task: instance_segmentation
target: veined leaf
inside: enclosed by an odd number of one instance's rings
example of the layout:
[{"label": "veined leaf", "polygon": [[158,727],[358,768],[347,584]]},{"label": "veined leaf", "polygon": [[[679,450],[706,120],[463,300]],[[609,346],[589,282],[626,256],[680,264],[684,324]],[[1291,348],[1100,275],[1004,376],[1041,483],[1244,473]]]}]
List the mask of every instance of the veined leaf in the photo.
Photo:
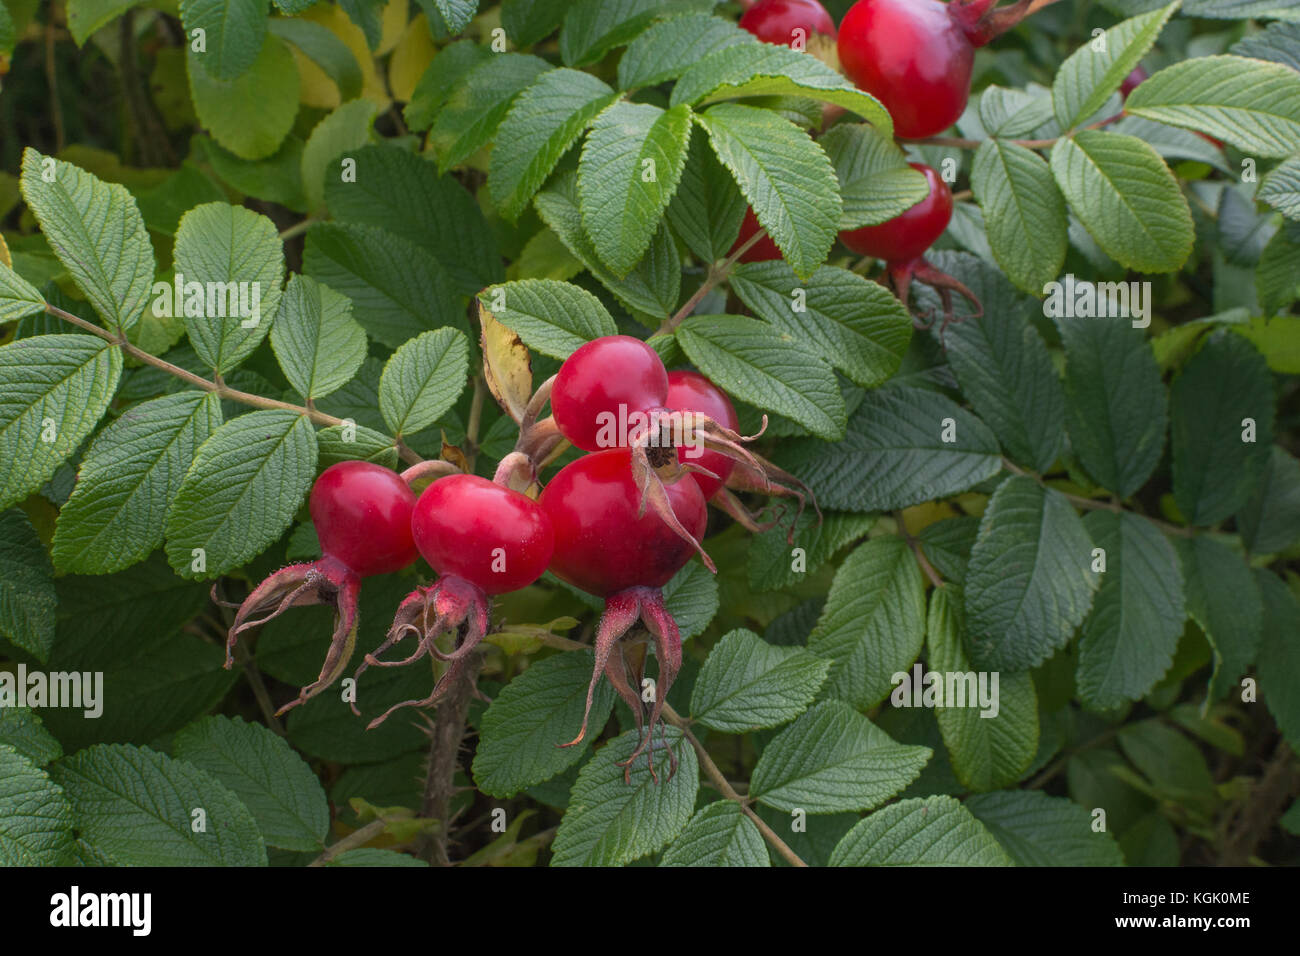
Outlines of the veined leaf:
[{"label": "veined leaf", "polygon": [[[55,614],[58,602],[50,560],[43,544],[25,513],[17,508],[0,511],[0,637],[25,650],[43,662],[47,660],[55,639]],[[3,720],[14,704],[9,701],[0,711],[0,742],[12,742],[3,734]]]},{"label": "veined leaf", "polygon": [[744,43],[756,43],[755,37],[731,21],[706,13],[688,13],[652,25],[633,40],[619,61],[618,82],[621,89],[653,86],[678,77],[705,56],[718,50]]},{"label": "veined leaf", "polygon": [[179,9],[185,36],[192,37],[195,31],[202,31],[205,39],[204,52],[195,52],[194,57],[211,76],[229,81],[248,70],[257,58],[267,31],[267,0],[180,0]]},{"label": "veined leaf", "polygon": [[0,263],[0,324],[14,321],[45,308],[45,301],[37,289],[12,270],[7,264]]},{"label": "veined leaf", "polygon": [[416,432],[432,424],[452,406],[466,384],[469,368],[469,351],[466,336],[454,329],[440,329],[424,333],[401,346],[385,365],[379,388],[380,409],[388,425],[398,437]]},{"label": "veined leaf", "polygon": [[718,800],[698,811],[665,852],[660,865],[664,867],[740,866],[763,867],[770,866],[770,860],[760,832],[744,813],[738,803],[728,800]]},{"label": "veined leaf", "polygon": [[1039,791],[1022,790],[974,795],[964,805],[993,835],[1017,864],[1023,866],[1120,866],[1125,862],[1119,846],[1110,832],[1094,830],[1092,816],[1087,809],[1065,798],[1053,797]]},{"label": "veined leaf", "polygon": [[742,733],[765,727],[777,726],[797,716],[807,708],[824,682],[831,664],[802,649],[772,646],[748,630],[738,629],[725,634],[710,652],[695,683],[691,700],[692,718],[710,728],[730,733]]},{"label": "veined leaf", "polygon": [[302,184],[309,212],[318,212],[323,208],[326,182],[336,180],[343,181],[343,165],[337,162],[340,158],[352,159],[351,153],[359,150],[371,141],[373,124],[378,110],[376,103],[366,99],[356,99],[343,104],[322,119],[312,130],[304,146],[301,158]]},{"label": "veined leaf", "polygon": [[725,257],[736,242],[747,204],[733,178],[711,149],[706,136],[693,136],[690,142],[688,154],[679,185],[666,211],[667,218],[674,231],[700,261],[711,264]]},{"label": "veined leaf", "polygon": [[1245,563],[1224,544],[1203,535],[1175,539],[1186,588],[1186,607],[1188,615],[1199,625],[1214,650],[1214,670],[1211,680],[1211,694],[1221,698],[1253,663],[1260,643],[1263,613],[1258,583]]},{"label": "veined leaf", "polygon": [[271,343],[285,376],[299,394],[308,399],[315,399],[335,391],[354,377],[366,358],[367,344],[364,331],[352,317],[352,304],[346,297],[304,275],[293,275],[286,287],[271,332]]},{"label": "veined leaf", "polygon": [[[463,163],[491,141],[517,96],[552,66],[538,57],[526,54],[509,53],[490,56],[464,74],[438,112],[429,134],[429,144],[438,156],[440,170],[444,172]],[[415,102],[422,102],[418,89]]]},{"label": "veined leaf", "polygon": [[1254,492],[1251,497],[1235,515],[1235,525],[1248,549],[1256,553],[1265,554],[1283,551],[1300,538],[1300,463],[1280,446],[1274,445]]},{"label": "veined leaf", "polygon": [[[594,295],[571,283],[542,279],[530,279],[511,282],[484,290],[479,296],[480,307],[489,311],[493,318],[514,331],[530,347],[555,358],[564,359],[586,342],[599,337],[617,334],[617,327],[606,309]],[[499,302],[504,306],[492,311],[493,304]]]},{"label": "veined leaf", "polygon": [[73,850],[73,812],[63,790],[40,768],[26,756],[7,744],[0,743],[0,865],[8,867],[63,866],[69,864]]},{"label": "veined leaf", "polygon": [[995,257],[1012,281],[1022,290],[1037,295],[1045,284],[1056,278],[1065,261],[1068,225],[1064,201],[1048,166],[1039,155],[1024,147],[1001,140],[990,140],[981,145],[976,155],[971,176],[972,186],[983,211],[990,244]]},{"label": "veined leaf", "polygon": [[1294,594],[1278,576],[1259,567],[1254,572],[1263,600],[1262,636],[1257,665],[1262,697],[1283,735],[1294,749],[1300,741],[1300,639],[1300,607]]},{"label": "veined leaf", "polygon": [[229,79],[220,79],[211,75],[197,60],[202,55],[187,52],[187,68],[191,96],[199,121],[219,144],[243,160],[263,159],[275,153],[292,128],[299,104],[299,72],[292,53],[283,41],[272,35],[267,35],[255,60],[249,69]]},{"label": "veined leaf", "polygon": [[1013,864],[996,840],[960,801],[948,796],[934,796],[921,799],[903,800],[870,815],[856,824],[835,848],[830,861],[832,866],[1004,866]]},{"label": "veined leaf", "polygon": [[714,4],[705,0],[576,0],[565,16],[559,42],[560,54],[567,67],[585,66],[599,61],[607,52],[630,41],[654,20],[673,13],[711,8]]},{"label": "veined leaf", "polygon": [[852,229],[886,222],[927,197],[929,188],[923,174],[908,165],[905,155],[895,142],[870,125],[840,123],[828,130],[818,141],[831,160],[839,185],[843,207],[839,229]]}]

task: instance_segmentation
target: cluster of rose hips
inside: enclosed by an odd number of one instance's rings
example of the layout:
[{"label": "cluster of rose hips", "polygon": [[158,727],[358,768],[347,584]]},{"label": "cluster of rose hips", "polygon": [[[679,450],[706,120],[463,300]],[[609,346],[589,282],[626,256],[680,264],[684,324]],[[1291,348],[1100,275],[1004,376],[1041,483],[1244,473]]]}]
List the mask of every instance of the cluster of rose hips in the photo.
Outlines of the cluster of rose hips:
[{"label": "cluster of rose hips", "polygon": [[[587,696],[588,715],[596,683],[603,673],[632,710],[643,736],[627,766],[649,746],[682,659],[679,631],[660,590],[698,552],[713,569],[701,545],[707,522],[706,501],[711,499],[753,527],[760,527],[723,485],[739,470],[736,488],[800,496],[798,481],[744,448],[737,415],[728,397],[704,376],[692,371],[667,371],[655,350],[639,339],[617,334],[588,342],[572,354],[529,403],[534,412],[550,400],[552,419],[534,423],[532,411],[522,421],[519,448],[537,448],[536,433],[556,437],[545,445],[548,453],[563,439],[587,453],[561,468],[534,499],[511,485],[535,489],[540,454],[511,453],[492,480],[461,472],[448,462],[421,462],[400,475],[375,463],[348,460],[328,467],[314,484],[308,503],[323,557],[281,569],[257,586],[240,606],[228,637],[227,668],[239,634],[295,606],[322,604],[335,608],[336,625],[320,676],[280,713],[321,693],[341,675],[355,648],[361,578],[402,570],[422,555],[439,577],[432,585],[418,587],[403,600],[383,643],[365,657],[357,676],[370,666],[402,666],[430,656],[448,665],[427,699],[400,702],[369,724],[373,728],[402,706],[433,706],[461,676],[473,651],[489,630],[489,598],[532,585],[548,568],[560,579],[607,602],[594,642],[596,662]],[[641,698],[647,639],[654,647],[659,671],[647,725]],[[414,650],[402,659],[383,660],[381,654],[413,637]],[[608,429],[611,421],[640,423],[620,433]],[[410,484],[431,476],[435,479],[417,496]],[[571,746],[585,739],[587,716],[582,725]]]}]

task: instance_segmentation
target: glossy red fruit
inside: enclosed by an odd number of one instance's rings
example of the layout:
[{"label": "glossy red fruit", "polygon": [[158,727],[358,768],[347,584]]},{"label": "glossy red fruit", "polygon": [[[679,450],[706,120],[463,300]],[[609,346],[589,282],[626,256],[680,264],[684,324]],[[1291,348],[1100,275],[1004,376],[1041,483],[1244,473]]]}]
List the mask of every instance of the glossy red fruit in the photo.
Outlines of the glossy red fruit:
[{"label": "glossy red fruit", "polygon": [[[739,257],[738,261],[748,263],[782,259],[782,252],[769,235],[765,235]],[[762,228],[751,207],[747,209],[740,228],[739,236],[729,251],[729,255],[734,255],[736,251]]]},{"label": "glossy red fruit", "polygon": [[557,374],[550,400],[555,422],[563,436],[582,450],[594,451],[626,444],[627,437],[617,425],[633,413],[646,413],[664,406],[668,388],[667,371],[655,350],[640,339],[623,335],[602,337],[586,343],[568,357]]},{"label": "glossy red fruit", "polygon": [[946,5],[938,0],[859,0],[848,12],[840,25],[837,48],[840,64],[850,79],[860,88],[879,98],[893,118],[896,135],[903,138],[925,138],[950,127],[965,109],[970,88],[974,48]]},{"label": "glossy red fruit", "polygon": [[[663,587],[696,551],[649,508],[638,518],[641,496],[633,478],[629,449],[616,449],[585,455],[561,469],[544,488],[538,502],[551,518],[555,533],[555,548],[549,569],[561,579],[586,592],[603,597],[631,587]],[[675,517],[697,541],[702,540],[707,522],[706,502],[696,482],[684,479],[665,486]]]},{"label": "glossy red fruit", "polygon": [[[669,387],[666,405],[669,409],[702,413],[728,429],[738,432],[739,420],[730,399],[705,376],[697,372],[686,370],[676,370],[668,373]],[[717,452],[706,449],[697,457],[693,457],[689,448],[680,448],[679,458],[682,462],[697,465],[718,475],[718,480],[696,472],[691,475],[707,501],[724,483],[735,465],[735,460]]]},{"label": "glossy red fruit", "polygon": [[841,232],[840,239],[848,248],[862,255],[869,255],[891,264],[909,262],[921,257],[945,230],[952,216],[953,200],[951,189],[934,168],[922,164],[912,163],[912,167],[925,175],[930,191],[927,197],[895,218],[880,224]]},{"label": "glossy red fruit", "polygon": [[759,0],[740,17],[739,26],[764,42],[779,45],[794,46],[805,50],[807,41],[816,33],[824,34],[834,39],[836,35],[835,25],[829,13],[817,0]]},{"label": "glossy red fruit", "polygon": [[520,493],[478,476],[465,474],[441,478],[430,485],[418,499],[411,521],[411,531],[420,553],[440,575],[454,575],[473,584],[487,594],[503,594],[528,586],[542,575],[550,561],[555,544],[551,520],[536,502]]},{"label": "glossy red fruit", "polygon": [[361,461],[345,461],[330,466],[319,476],[311,492],[309,508],[323,554],[338,560],[361,577],[397,571],[413,562],[417,554],[411,531],[411,517],[416,501],[416,495],[399,475],[377,464]]}]

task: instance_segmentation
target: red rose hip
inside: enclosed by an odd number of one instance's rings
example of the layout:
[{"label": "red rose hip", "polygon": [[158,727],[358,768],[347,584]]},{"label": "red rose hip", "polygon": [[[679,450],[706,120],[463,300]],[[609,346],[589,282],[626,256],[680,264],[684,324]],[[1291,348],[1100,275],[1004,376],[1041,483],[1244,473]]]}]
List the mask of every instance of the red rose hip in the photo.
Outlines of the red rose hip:
[{"label": "red rose hip", "polygon": [[943,233],[951,219],[953,208],[952,191],[934,168],[912,162],[911,166],[924,174],[930,189],[928,196],[898,216],[881,224],[840,232],[840,239],[848,248],[861,255],[869,255],[891,264],[909,262],[921,257]]}]

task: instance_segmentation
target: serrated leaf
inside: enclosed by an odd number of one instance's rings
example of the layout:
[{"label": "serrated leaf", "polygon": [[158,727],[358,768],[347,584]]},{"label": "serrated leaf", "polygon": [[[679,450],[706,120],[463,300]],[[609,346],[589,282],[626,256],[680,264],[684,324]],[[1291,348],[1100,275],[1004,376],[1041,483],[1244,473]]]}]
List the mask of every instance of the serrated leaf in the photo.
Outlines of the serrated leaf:
[{"label": "serrated leaf", "polygon": [[[793,531],[793,546],[789,542],[787,529],[783,522],[753,537],[748,555],[748,578],[753,591],[772,591],[795,587],[827,562],[841,549],[851,542],[865,536],[875,523],[876,516],[828,512],[818,515],[810,508],[797,517]],[[803,549],[802,555],[796,555],[795,548]]]},{"label": "serrated leaf", "polygon": [[927,197],[929,188],[923,174],[908,165],[906,156],[895,142],[870,125],[841,123],[828,130],[818,141],[831,161],[839,184],[842,203],[839,229],[852,229],[886,222]]},{"label": "serrated leaf", "polygon": [[1013,791],[974,795],[964,805],[993,835],[1018,865],[1038,867],[1049,866],[1121,866],[1125,861],[1118,845],[1109,831],[1094,831],[1092,816],[1087,809],[1067,799],[1050,796],[1039,791]]},{"label": "serrated leaf", "polygon": [[861,387],[872,388],[882,384],[898,370],[912,335],[912,320],[907,311],[887,289],[848,270],[829,266],[820,267],[807,282],[801,281],[783,259],[742,265],[731,273],[728,280],[733,290],[755,314],[771,323],[780,337],[806,346]]},{"label": "serrated leaf", "polygon": [[961,802],[947,795],[899,801],[859,821],[837,845],[830,858],[831,866],[1003,866],[1012,865],[1005,852],[993,837]]},{"label": "serrated leaf", "polygon": [[366,356],[367,343],[364,331],[352,317],[352,305],[349,299],[308,276],[293,274],[285,289],[271,332],[271,343],[281,368],[292,386],[304,398],[315,399],[335,391],[355,376]]},{"label": "serrated leaf", "polygon": [[331,860],[325,865],[336,867],[414,867],[418,868],[430,866],[427,862],[411,855],[391,850],[364,847],[344,852]]},{"label": "serrated leaf", "polygon": [[665,111],[657,106],[619,101],[597,115],[582,152],[578,170],[578,187],[584,227],[604,261],[616,275],[623,277],[641,260],[677,187],[686,159],[692,125],[690,110],[682,105]]},{"label": "serrated leaf", "polygon": [[1179,269],[1192,251],[1194,234],[1190,211],[1174,176],[1153,148],[1135,137],[1094,130],[1081,130],[1072,138],[1059,139],[1051,152],[1051,172],[1070,206],[1100,247],[1123,266],[1143,272],[1170,272]]},{"label": "serrated leaf", "polygon": [[19,339],[0,348],[0,508],[5,508],[38,489],[81,444],[105,412],[117,388],[122,368],[121,352],[96,336],[81,334],[51,334]]},{"label": "serrated leaf", "polygon": [[1185,59],[1154,74],[1133,91],[1124,107],[1133,115],[1202,132],[1233,145],[1251,155],[1268,158],[1286,156],[1300,149],[1300,73],[1281,64],[1229,55]]},{"label": "serrated leaf", "polygon": [[[1248,341],[1223,329],[1212,334],[1172,383],[1170,395],[1171,446],[1174,496],[1180,512],[1191,525],[1209,526],[1231,515],[1249,501],[1267,462],[1273,434],[1274,402],[1273,390],[1265,360]],[[1253,427],[1248,440],[1246,418]]]},{"label": "serrated leaf", "polygon": [[319,223],[309,228],[303,258],[303,272],[352,300],[353,316],[373,338],[394,349],[428,329],[446,325],[467,330],[467,323],[450,276],[427,252],[407,240],[379,227],[355,224]]},{"label": "serrated leaf", "polygon": [[[1121,498],[1127,498],[1144,485],[1162,456],[1166,428],[1168,399],[1152,349],[1142,332],[1124,321],[1062,318],[1055,321],[1063,342],[1066,360],[1065,388],[1067,425],[1073,451],[1092,478]],[[1134,409],[1143,409],[1142,415],[1133,414]]]},{"label": "serrated leaf", "polygon": [[979,93],[978,106],[979,120],[984,132],[993,137],[1014,137],[1028,135],[1052,121],[1054,111],[1051,95],[1040,87],[1033,90],[1006,89],[995,85],[991,85]]},{"label": "serrated leaf", "polygon": [[838,568],[822,613],[808,640],[809,651],[833,661],[828,687],[829,693],[863,711],[885,699],[893,685],[892,674],[905,670],[918,657],[924,640],[925,604],[921,573],[907,545],[897,536],[884,536],[869,540],[852,552]]},{"label": "serrated leaf", "polygon": [[[927,389],[891,383],[868,393],[850,418],[844,440],[828,448],[824,443],[803,439],[788,443],[779,463],[806,481],[823,507],[859,512],[892,510],[959,493],[998,473],[1002,463],[996,438],[984,423],[943,395]],[[948,418],[952,423],[954,442],[943,441]]]},{"label": "serrated leaf", "polygon": [[194,57],[211,76],[228,81],[248,70],[257,58],[267,31],[267,0],[180,0],[179,7],[182,26],[187,37],[193,37],[196,29],[204,34],[204,50]]},{"label": "serrated leaf", "polygon": [[363,460],[380,464],[391,469],[396,469],[399,461],[399,454],[391,437],[361,425],[356,425],[350,437],[345,439],[344,426],[331,426],[320,430],[317,434],[319,464],[323,468],[343,460]]},{"label": "serrated leaf", "polygon": [[[425,699],[432,688],[433,676],[426,667],[371,668],[357,684],[357,706],[361,713],[360,720],[339,693],[322,693],[292,711],[286,723],[289,741],[297,749],[322,760],[348,764],[386,762],[417,749],[428,750],[428,739],[421,719],[423,712],[412,709],[397,712],[375,730],[367,730],[367,724],[399,702]],[[307,644],[315,648],[311,663],[303,668],[314,679],[331,637],[329,617],[324,616],[319,630]],[[387,584],[386,591],[395,592],[382,607],[393,608],[410,586],[391,576],[382,576],[372,581],[384,582],[386,578],[398,584],[398,589]],[[359,647],[377,646],[358,638]],[[376,606],[368,603],[363,594],[362,603],[368,607]],[[381,634],[384,622],[381,617],[378,627]]]},{"label": "serrated leaf", "polygon": [[787,812],[800,808],[811,814],[873,809],[908,786],[932,755],[930,748],[900,745],[843,701],[826,701],[810,709],[766,745],[752,773],[750,795],[761,802]]},{"label": "serrated leaf", "polygon": [[73,813],[62,789],[41,769],[26,756],[7,744],[0,743],[0,865],[8,867],[68,866],[73,844]]},{"label": "serrated leaf", "polygon": [[186,391],[136,405],[97,435],[84,456],[74,491],[60,513],[51,551],[61,570],[87,574],[110,574],[144,559],[163,542],[163,529],[168,506],[178,492],[197,449],[222,422],[220,399],[213,393]]},{"label": "serrated leaf", "polygon": [[525,279],[485,289],[479,296],[480,308],[489,311],[497,301],[504,302],[504,307],[490,312],[494,319],[514,331],[529,347],[555,358],[564,359],[584,343],[599,337],[617,334],[617,328],[608,311],[593,294],[571,283],[542,279]]},{"label": "serrated leaf", "polygon": [[37,766],[43,766],[63,756],[62,746],[43,725],[33,709],[29,707],[19,707],[8,704],[0,709],[0,744],[10,747]]},{"label": "serrated leaf", "polygon": [[712,107],[696,117],[706,130],[716,155],[732,174],[756,216],[799,276],[809,278],[826,258],[833,243],[842,213],[836,176],[825,153],[804,131],[771,111],[726,102]]},{"label": "serrated leaf", "polygon": [[[67,795],[79,834],[91,847],[128,866],[265,866],[267,861],[264,843],[250,812],[230,790],[207,773],[183,761],[174,760],[147,748],[119,745],[97,745],[55,763],[51,774]],[[197,831],[190,825],[196,808],[205,811],[206,829]]]},{"label": "serrated leaf", "polygon": [[292,52],[278,37],[267,34],[255,61],[248,70],[228,80],[214,78],[197,60],[200,55],[188,51],[186,59],[191,98],[200,123],[219,144],[243,160],[254,160],[268,157],[276,152],[292,128],[299,104],[299,73]]},{"label": "serrated leaf", "polygon": [[[594,655],[588,651],[559,654],[533,663],[497,694],[485,713],[479,727],[479,742],[473,766],[475,784],[483,792],[503,799],[556,776],[586,756],[595,733],[589,733],[582,744],[565,748],[558,745],[573,739],[582,723],[586,697],[594,666]],[[613,690],[603,676],[598,674],[588,728],[604,727],[614,704]]]},{"label": "serrated leaf", "polygon": [[[41,541],[23,510],[13,508],[0,512],[0,637],[29,652],[42,661],[46,661],[55,639],[54,616],[57,605],[57,599],[50,560]],[[0,719],[4,714],[7,707],[0,707]]]},{"label": "serrated leaf", "polygon": [[570,5],[569,0],[503,0],[501,7],[501,21],[508,37],[517,47],[527,47],[545,38],[559,26]]},{"label": "serrated leaf", "polygon": [[507,53],[488,56],[460,79],[439,111],[429,134],[429,144],[438,156],[440,170],[444,172],[463,163],[494,138],[498,128],[518,95],[533,84],[541,74],[553,68],[543,59],[527,54]]},{"label": "serrated leaf", "polygon": [[431,23],[441,20],[437,25],[442,28],[442,32],[452,35],[458,34],[464,30],[473,19],[478,10],[479,0],[419,0],[421,7],[426,11]]},{"label": "serrated leaf", "polygon": [[1246,671],[1254,660],[1260,643],[1263,611],[1258,583],[1245,563],[1222,543],[1202,534],[1192,538],[1176,538],[1175,542],[1183,573],[1188,616],[1201,628],[1214,651],[1214,671],[1211,678],[1211,694],[1220,698]]},{"label": "serrated leaf", "polygon": [[614,101],[616,94],[607,84],[592,75],[567,68],[560,68],[541,74],[512,104],[498,131],[489,169],[489,189],[494,202],[508,219],[516,219],[548,177],[558,162],[598,114]]},{"label": "serrated leaf", "polygon": [[12,270],[7,263],[0,262],[0,324],[17,320],[44,309],[45,301],[37,289]]},{"label": "serrated leaf", "polygon": [[1260,183],[1257,195],[1258,199],[1268,203],[1289,219],[1300,221],[1300,157],[1292,157],[1271,171]]},{"label": "serrated leaf", "polygon": [[770,860],[760,832],[744,813],[738,803],[728,800],[719,800],[699,810],[665,852],[659,865],[663,867],[739,867],[770,867]]},{"label": "serrated leaf", "polygon": [[821,437],[834,441],[844,435],[844,410],[843,399],[830,367],[814,356],[793,350],[764,323],[751,319],[732,316],[693,315],[687,318],[676,330],[677,340],[692,362],[717,385],[735,397],[792,419]]},{"label": "serrated leaf", "polygon": [[154,251],[134,199],[123,185],[104,182],[90,173],[64,161],[46,157],[29,147],[23,153],[20,183],[23,196],[52,250],[108,326],[124,333],[136,324],[147,303],[155,268]]},{"label": "serrated leaf", "polygon": [[[279,305],[285,270],[283,247],[274,224],[268,218],[243,207],[218,202],[205,204],[187,212],[178,226],[174,254],[176,274],[184,276],[183,298],[185,323],[191,345],[208,366],[222,375],[237,366],[255,350],[270,330]],[[204,296],[200,316],[191,313],[190,283]],[[180,317],[182,301],[173,301],[173,311]]]},{"label": "serrated leaf", "polygon": [[916,536],[924,554],[943,579],[961,585],[964,581],[970,554],[978,535],[979,517],[972,515],[960,515],[956,517],[939,521],[922,528]]},{"label": "serrated leaf", "polygon": [[718,50],[744,43],[754,43],[756,38],[732,22],[707,13],[689,13],[655,24],[642,32],[631,42],[619,61],[618,80],[620,89],[653,86],[678,77],[703,57]]},{"label": "serrated leaf", "polygon": [[[653,751],[659,782],[654,782],[644,753],[631,768],[630,783],[624,783],[624,768],[616,764],[632,755],[638,743],[638,734],[632,730],[607,743],[582,768],[571,791],[569,804],[553,842],[551,866],[619,866],[658,850],[674,839],[690,821],[699,787],[699,770],[695,751],[676,728],[670,727],[656,733],[648,752]],[[680,764],[671,780],[667,779],[669,746],[677,755]]]},{"label": "serrated leaf", "polygon": [[1274,445],[1253,494],[1235,515],[1235,525],[1248,549],[1252,552],[1266,554],[1284,550],[1300,538],[1300,463],[1280,446]]},{"label": "serrated leaf", "polygon": [[1150,49],[1179,4],[1177,0],[1158,10],[1128,19],[1092,38],[1061,65],[1053,82],[1053,99],[1056,117],[1062,129],[1070,129],[1097,113]]},{"label": "serrated leaf", "polygon": [[807,708],[824,682],[831,664],[799,648],[772,646],[750,631],[738,628],[725,634],[713,648],[700,671],[692,691],[691,714],[694,720],[716,730],[729,733],[742,733],[761,728],[778,726],[796,717]]},{"label": "serrated leaf", "polygon": [[1037,295],[1045,284],[1056,278],[1065,261],[1068,225],[1064,201],[1052,177],[1049,167],[1037,153],[1010,142],[991,140],[982,144],[976,154],[971,176],[972,187],[983,211],[990,245],[995,258],[1011,280],[1022,290]]},{"label": "serrated leaf", "polygon": [[1092,544],[1078,514],[1060,493],[1047,489],[1026,477],[1012,476],[999,486],[982,518],[979,535],[971,554],[965,585],[966,641],[972,663],[978,670],[1024,670],[1038,665],[1066,644],[1091,607],[1098,582],[1090,567]]},{"label": "serrated leaf", "polygon": [[1180,568],[1172,546],[1149,522],[1133,514],[1095,511],[1084,517],[1084,525],[1095,546],[1104,550],[1106,565],[1091,613],[1082,627],[1076,681],[1080,699],[1093,710],[1107,711],[1144,696],[1171,667],[1186,617]]},{"label": "serrated leaf", "polygon": [[788,96],[805,97],[835,104],[855,113],[875,127],[884,138],[893,138],[893,121],[879,100],[854,86],[848,79],[817,58],[783,45],[760,43],[721,50],[706,56],[685,72],[673,90],[671,103],[699,106],[726,99],[746,97]]},{"label": "serrated leaf", "polygon": [[566,66],[577,67],[595,63],[611,50],[630,41],[656,18],[676,12],[712,7],[713,3],[685,0],[580,0],[569,7],[565,16],[559,42],[560,54]]},{"label": "serrated leaf", "polygon": [[[1230,47],[1228,52],[1241,56],[1282,63],[1300,72],[1300,23],[1273,22],[1269,24],[1262,30],[1248,34]],[[1266,5],[1280,7],[1289,0],[1261,0]]]},{"label": "serrated leaf", "polygon": [[691,139],[687,159],[678,188],[666,211],[667,219],[674,231],[699,260],[710,264],[726,256],[736,241],[748,205],[734,180],[711,149],[705,137],[695,136]]},{"label": "serrated leaf", "polygon": [[1294,749],[1300,742],[1300,608],[1295,595],[1280,578],[1260,567],[1253,572],[1259,586],[1263,601],[1262,638],[1258,655],[1257,669],[1262,697],[1283,735]]},{"label": "serrated leaf", "polygon": [[309,212],[320,212],[324,206],[326,180],[342,180],[346,172],[338,159],[352,159],[351,153],[359,150],[371,141],[373,124],[378,110],[376,103],[366,99],[357,99],[343,104],[322,119],[312,130],[304,146],[301,158],[301,172],[303,189]]},{"label": "serrated leaf", "polygon": [[416,432],[432,424],[453,405],[466,384],[469,368],[469,349],[465,335],[454,329],[440,329],[421,334],[398,349],[385,365],[379,388],[380,410],[389,426],[398,437]]},{"label": "serrated leaf", "polygon": [[719,588],[716,576],[698,562],[690,562],[676,573],[662,589],[665,605],[676,621],[683,642],[704,632],[719,610]]},{"label": "serrated leaf", "polygon": [[[258,555],[286,529],[310,487],[316,471],[317,446],[310,420],[295,413],[281,410],[257,410],[221,425],[199,448],[168,513],[166,524],[167,554],[172,567],[183,577],[212,579]],[[202,549],[206,566],[200,571],[194,567],[195,549]]]},{"label": "serrated leaf", "polygon": [[176,757],[206,772],[230,789],[249,809],[268,845],[293,850],[310,851],[322,848],[330,825],[330,813],[323,789],[308,765],[293,751],[285,740],[261,725],[247,723],[237,717],[212,716],[193,723],[176,734],[172,745]]},{"label": "serrated leaf", "polygon": [[[429,129],[452,95],[462,90],[464,82],[470,71],[488,59],[500,62],[503,57],[517,54],[494,55],[489,48],[467,39],[451,43],[439,50],[433,62],[429,64],[421,76],[402,115],[410,131],[423,132]],[[508,107],[508,99],[496,119],[497,123]],[[430,150],[437,160],[437,152],[430,137]],[[462,121],[470,118],[462,114]]]}]

